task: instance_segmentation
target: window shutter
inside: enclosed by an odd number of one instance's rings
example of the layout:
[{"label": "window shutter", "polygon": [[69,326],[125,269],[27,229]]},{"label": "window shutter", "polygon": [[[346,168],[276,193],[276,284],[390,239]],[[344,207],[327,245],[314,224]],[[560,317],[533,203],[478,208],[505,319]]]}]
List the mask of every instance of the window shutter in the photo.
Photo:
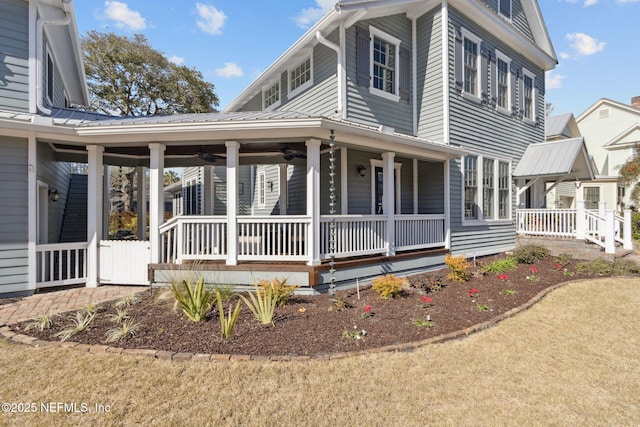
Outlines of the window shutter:
[{"label": "window shutter", "polygon": [[488,103],[491,97],[490,97],[488,85],[488,75],[489,63],[491,52],[489,48],[483,43],[482,43],[480,47],[481,59],[481,65],[479,70],[481,83],[481,98],[483,103]]},{"label": "window shutter", "polygon": [[490,85],[491,97],[490,101],[492,106],[496,106],[497,104],[498,89],[497,84],[497,59],[496,54],[492,50],[490,60]]},{"label": "window shutter", "polygon": [[457,91],[462,92],[463,88],[464,76],[464,68],[463,45],[463,38],[460,29],[456,28],[455,31],[454,61],[455,65],[455,87]]},{"label": "window shutter", "polygon": [[511,102],[512,115],[517,115],[518,111],[517,95],[518,91],[517,92],[518,86],[517,87],[518,76],[519,72],[516,66],[512,63],[510,67]]},{"label": "window shutter", "polygon": [[400,59],[399,90],[399,95],[402,100],[409,101],[410,97],[410,80],[411,68],[410,53],[409,49],[401,46],[399,50]]},{"label": "window shutter", "polygon": [[[536,123],[540,123],[544,113],[541,109],[540,100],[544,98],[544,93],[543,84],[542,80],[536,77],[534,80],[534,88],[535,88],[533,101],[534,105],[534,116]],[[546,108],[543,103],[542,108]]]},{"label": "window shutter", "polygon": [[369,31],[366,27],[358,26],[356,28],[356,64],[357,84],[363,86],[370,86],[370,36]]},{"label": "window shutter", "polygon": [[521,119],[524,115],[524,74],[519,69],[518,78],[518,97],[519,109],[518,114]]}]

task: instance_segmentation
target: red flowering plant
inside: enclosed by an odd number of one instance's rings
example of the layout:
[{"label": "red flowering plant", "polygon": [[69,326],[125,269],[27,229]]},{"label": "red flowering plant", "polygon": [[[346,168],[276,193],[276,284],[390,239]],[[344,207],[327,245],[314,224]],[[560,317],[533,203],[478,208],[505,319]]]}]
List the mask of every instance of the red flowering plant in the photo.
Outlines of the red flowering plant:
[{"label": "red flowering plant", "polygon": [[553,266],[556,270],[561,271],[563,268],[561,264],[557,263],[553,263]]},{"label": "red flowering plant", "polygon": [[421,296],[420,300],[422,304],[422,308],[428,308],[432,306],[432,298],[428,297],[423,295],[424,296]]},{"label": "red flowering plant", "polygon": [[363,318],[373,317],[374,313],[371,306],[370,305],[366,305],[364,309]]},{"label": "red flowering plant", "polygon": [[468,290],[468,296],[472,298],[476,296],[479,292],[479,290],[475,288],[473,288]]},{"label": "red flowering plant", "polygon": [[535,266],[531,266],[530,269],[532,273],[532,275],[531,276],[527,276],[526,279],[532,282],[539,280],[539,279],[535,274],[539,272],[538,268]]},{"label": "red flowering plant", "polygon": [[505,281],[508,280],[508,276],[506,274],[502,273],[497,275],[498,279]]}]

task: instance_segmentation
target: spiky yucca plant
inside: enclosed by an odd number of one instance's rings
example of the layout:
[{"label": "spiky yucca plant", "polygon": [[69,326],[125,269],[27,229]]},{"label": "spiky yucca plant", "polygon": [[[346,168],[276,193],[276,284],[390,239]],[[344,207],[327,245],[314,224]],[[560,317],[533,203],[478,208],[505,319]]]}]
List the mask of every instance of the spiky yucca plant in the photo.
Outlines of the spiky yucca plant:
[{"label": "spiky yucca plant", "polygon": [[205,289],[203,276],[194,285],[186,280],[182,280],[182,288],[180,289],[174,284],[171,285],[172,293],[175,299],[175,306],[181,309],[186,316],[193,322],[199,322],[203,320],[212,307],[212,292]]},{"label": "spiky yucca plant", "polygon": [[249,299],[241,296],[242,299],[254,315],[255,318],[263,324],[272,324],[276,306],[279,300],[279,298],[273,287],[269,286],[265,288],[255,285],[255,293],[249,293]]},{"label": "spiky yucca plant", "polygon": [[232,333],[239,316],[241,309],[241,301],[237,301],[235,308],[232,309],[232,305],[230,303],[228,310],[228,315],[226,318],[225,315],[222,299],[220,296],[220,291],[216,289],[216,297],[218,308],[220,321],[221,333],[223,339],[225,340],[229,339]]}]

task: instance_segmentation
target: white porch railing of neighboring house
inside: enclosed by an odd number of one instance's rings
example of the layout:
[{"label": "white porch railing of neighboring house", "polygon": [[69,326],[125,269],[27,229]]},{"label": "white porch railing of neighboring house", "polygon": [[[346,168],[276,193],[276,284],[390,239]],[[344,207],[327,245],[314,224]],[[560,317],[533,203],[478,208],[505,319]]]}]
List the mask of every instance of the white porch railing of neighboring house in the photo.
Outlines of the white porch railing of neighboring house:
[{"label": "white porch railing of neighboring house", "polygon": [[[308,246],[311,218],[307,216],[242,216],[238,216],[237,260],[278,261],[309,261],[312,252]],[[160,227],[161,241],[160,263],[180,263],[185,260],[225,260],[228,254],[227,216],[179,216],[171,219]],[[332,217],[335,229],[335,244],[334,255],[338,258],[389,253],[387,233],[387,217],[380,215],[325,215],[320,217],[319,255],[322,260],[331,256],[330,240]],[[424,248],[444,247],[446,243],[445,215],[398,215],[394,217],[395,250],[412,250]]]},{"label": "white porch railing of neighboring house", "polygon": [[69,243],[45,244],[36,246],[36,258],[37,262],[36,275],[36,287],[39,288],[87,283],[87,242]]},{"label": "white porch railing of neighboring house", "polygon": [[631,211],[626,209],[623,216],[618,215],[612,210],[607,211],[602,203],[598,211],[593,211],[582,208],[580,203],[577,209],[517,209],[516,214],[517,233],[521,235],[541,236],[574,238],[580,240],[586,240],[603,247],[606,253],[615,253],[616,242],[621,244],[625,250],[633,250],[631,224]]}]

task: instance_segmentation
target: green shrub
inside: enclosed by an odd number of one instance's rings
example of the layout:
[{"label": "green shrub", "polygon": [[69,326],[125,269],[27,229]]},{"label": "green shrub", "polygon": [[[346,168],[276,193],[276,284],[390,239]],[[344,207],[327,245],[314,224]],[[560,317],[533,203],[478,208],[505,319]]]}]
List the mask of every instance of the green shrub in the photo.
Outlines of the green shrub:
[{"label": "green shrub", "polygon": [[496,273],[502,273],[516,269],[518,264],[517,260],[513,257],[507,257],[505,258],[497,259],[493,261],[484,268],[485,272]]},{"label": "green shrub", "polygon": [[406,284],[406,280],[396,277],[392,274],[388,274],[377,278],[372,281],[372,287],[379,295],[383,299],[395,298],[401,294],[403,286]]},{"label": "green shrub", "polygon": [[172,283],[171,289],[175,302],[175,306],[181,309],[186,316],[193,322],[198,322],[202,321],[211,309],[212,303],[212,292],[204,288],[204,278],[201,277],[194,285],[186,280],[183,280],[181,290]]},{"label": "green shrub", "polygon": [[523,264],[533,264],[537,260],[543,259],[548,256],[549,252],[547,248],[537,245],[524,245],[514,250],[513,255],[517,262]]},{"label": "green shrub", "polygon": [[228,315],[226,318],[225,315],[222,299],[219,297],[220,291],[216,289],[216,298],[218,307],[221,331],[221,335],[224,340],[229,339],[237,322],[239,315],[241,311],[241,301],[237,301],[234,309],[232,309],[232,305],[230,303],[228,310]]},{"label": "green shrub", "polygon": [[611,275],[613,268],[613,263],[612,263],[600,258],[589,261],[585,261],[581,262],[576,265],[576,270],[581,273],[589,274],[594,275]]},{"label": "green shrub", "polygon": [[566,264],[573,260],[573,259],[572,255],[564,253],[562,253],[555,257],[555,262],[562,265]]},{"label": "green shrub", "polygon": [[634,261],[630,259],[626,258],[616,258],[613,263],[612,270],[612,275],[631,275],[640,274],[640,265]]},{"label": "green shrub", "polygon": [[278,297],[274,292],[273,287],[269,286],[265,288],[255,285],[255,293],[249,293],[249,300],[243,296],[240,296],[250,310],[254,315],[255,319],[264,324],[272,324],[276,306],[278,301]]},{"label": "green shrub", "polygon": [[640,212],[632,212],[632,220],[631,218],[632,226],[632,237],[634,241],[636,240],[640,240]]},{"label": "green shrub", "polygon": [[470,276],[468,272],[471,266],[466,260],[464,256],[453,256],[450,254],[446,254],[444,261],[447,266],[450,270],[447,276],[448,279],[455,281],[461,282],[465,282],[469,280]]}]

